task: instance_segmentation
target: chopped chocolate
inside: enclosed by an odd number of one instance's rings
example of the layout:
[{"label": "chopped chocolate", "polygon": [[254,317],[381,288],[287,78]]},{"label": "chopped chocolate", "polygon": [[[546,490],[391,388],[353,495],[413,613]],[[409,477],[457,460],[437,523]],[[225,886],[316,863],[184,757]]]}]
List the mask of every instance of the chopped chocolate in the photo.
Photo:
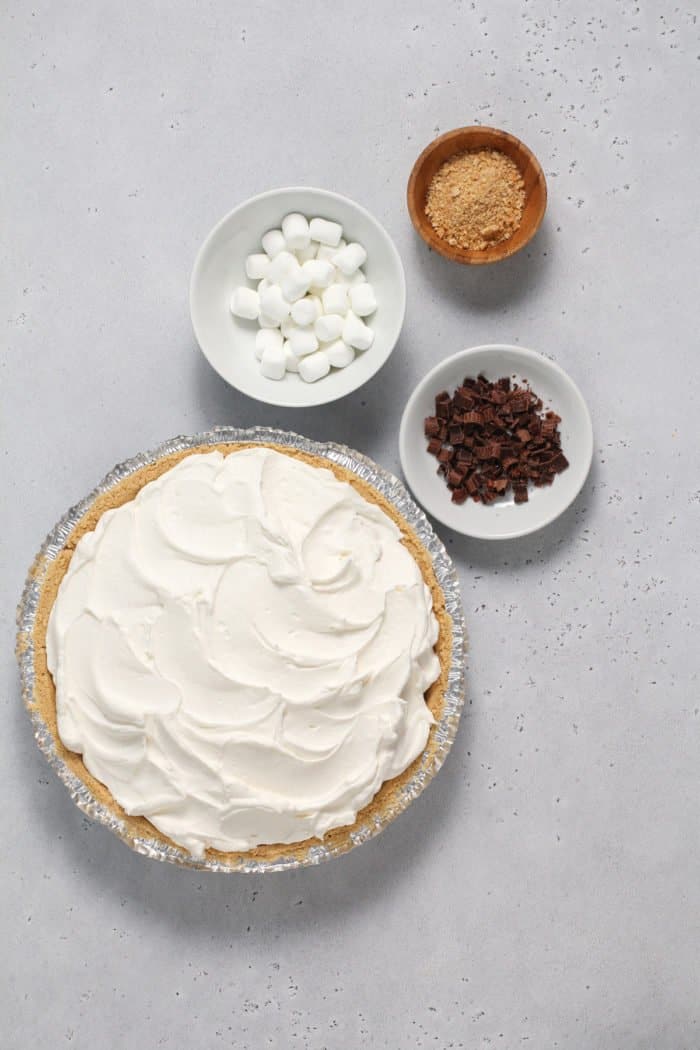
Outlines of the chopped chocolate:
[{"label": "chopped chocolate", "polygon": [[435,397],[435,415],[426,417],[424,423],[428,452],[438,458],[438,473],[444,477],[455,504],[463,504],[468,498],[488,505],[512,489],[515,503],[527,502],[529,483],[539,488],[550,485],[557,474],[566,469],[569,463],[561,448],[560,417],[551,410],[543,411],[543,400],[526,386],[511,382],[511,377],[503,377],[492,383],[481,374],[475,378],[467,376],[451,397],[448,391],[442,391]]},{"label": "chopped chocolate", "polygon": [[455,392],[454,399],[456,404],[462,411],[471,409],[474,403],[474,399],[470,390],[464,387],[459,387]]},{"label": "chopped chocolate", "polygon": [[491,458],[490,451],[491,446],[482,446],[475,449],[475,455],[478,460],[486,460]]},{"label": "chopped chocolate", "polygon": [[512,395],[509,402],[509,406],[511,413],[518,414],[526,412],[529,407],[529,397],[525,394],[519,392]]}]

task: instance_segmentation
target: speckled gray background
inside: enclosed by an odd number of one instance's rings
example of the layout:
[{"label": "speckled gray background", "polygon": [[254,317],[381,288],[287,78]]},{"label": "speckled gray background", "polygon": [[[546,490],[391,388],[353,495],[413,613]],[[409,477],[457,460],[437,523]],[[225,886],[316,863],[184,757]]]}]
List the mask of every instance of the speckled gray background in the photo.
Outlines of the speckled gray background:
[{"label": "speckled gray background", "polygon": [[[6,105],[3,158],[1,423],[2,541],[0,796],[4,814],[1,893],[2,1047],[332,1048],[383,1047],[694,1050],[700,1045],[700,841],[697,540],[700,505],[697,313],[699,162],[696,102],[700,38],[689,2],[456,2],[252,3],[37,3],[3,4],[2,50]],[[492,547],[441,531],[458,565],[471,632],[470,707],[448,764],[428,792],[380,838],[323,868],[264,878],[203,876],[147,862],[83,819],[34,747],[11,654],[14,610],[28,562],[50,524],[118,460],[174,434],[220,423],[274,425],[349,443],[398,471],[397,428],[404,400],[427,367],[461,347],[488,341],[519,342],[554,356],[581,385],[597,429],[594,470],[578,502],[557,524],[530,539]],[[348,194],[375,212],[394,236],[406,265],[409,303],[404,334],[391,361],[370,386],[330,409],[299,413],[265,408],[230,391],[195,351],[185,293],[193,255],[210,226],[238,201],[267,187],[314,183]],[[467,272],[430,255],[413,235],[404,206],[405,181],[417,152],[439,131],[476,121],[504,127],[523,137],[543,161],[551,192],[545,226],[529,251],[495,268]]]}]

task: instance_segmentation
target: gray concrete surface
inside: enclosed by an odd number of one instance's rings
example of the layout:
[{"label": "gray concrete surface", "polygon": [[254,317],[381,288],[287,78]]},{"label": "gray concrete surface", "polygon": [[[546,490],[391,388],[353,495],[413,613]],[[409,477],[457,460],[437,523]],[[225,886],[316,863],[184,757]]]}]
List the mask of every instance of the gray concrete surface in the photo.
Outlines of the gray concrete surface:
[{"label": "gray concrete surface", "polygon": [[[700,1046],[700,841],[697,542],[700,505],[697,337],[699,155],[696,104],[700,41],[692,3],[558,2],[320,3],[51,3],[5,3],[1,39],[4,90],[2,264],[2,541],[0,795],[2,802],[2,1047],[330,1048],[381,1047],[692,1050]],[[166,437],[220,423],[277,425],[352,444],[398,471],[397,428],[404,401],[420,376],[445,354],[487,341],[519,342],[552,355],[578,381],[591,407],[597,439],[594,470],[576,506],[547,531],[523,541],[491,546],[442,532],[459,567],[471,634],[468,711],[447,766],[427,793],[379,839],[322,868],[266,878],[208,877],[146,862],[81,816],[34,746],[12,657],[14,609],[29,561],[50,524],[115,462]],[[228,390],[199,355],[190,332],[186,295],[190,264],[205,233],[233,204],[267,187],[313,183],[350,195],[377,214],[395,238],[407,271],[409,306],[401,344],[373,384],[334,407],[301,413],[268,409]],[[505,127],[523,138],[544,162],[551,196],[545,226],[529,251],[497,267],[466,272],[430,255],[414,236],[404,205],[405,182],[416,154],[439,131],[475,121]]]}]

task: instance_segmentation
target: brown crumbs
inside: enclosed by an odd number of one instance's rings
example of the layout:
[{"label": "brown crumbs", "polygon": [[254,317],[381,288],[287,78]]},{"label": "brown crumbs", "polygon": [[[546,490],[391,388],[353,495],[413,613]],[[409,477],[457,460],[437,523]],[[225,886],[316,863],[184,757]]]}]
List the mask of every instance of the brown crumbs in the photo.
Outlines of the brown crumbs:
[{"label": "brown crumbs", "polygon": [[551,484],[556,474],[566,469],[569,464],[561,448],[560,418],[555,412],[543,410],[543,400],[527,387],[512,383],[507,376],[492,383],[481,374],[475,379],[468,376],[452,396],[445,390],[435,397],[435,415],[424,419],[424,432],[429,441],[426,449],[438,459],[438,472],[444,476],[454,503],[462,505],[468,498],[487,505],[512,490],[515,504],[527,502],[529,481],[539,488]]},{"label": "brown crumbs", "polygon": [[471,250],[481,250],[506,240],[515,232],[521,221],[525,200],[525,188],[519,169],[512,159],[500,151],[491,149],[479,149],[459,153],[444,162],[433,177],[427,193],[426,213],[437,234],[451,245]]}]

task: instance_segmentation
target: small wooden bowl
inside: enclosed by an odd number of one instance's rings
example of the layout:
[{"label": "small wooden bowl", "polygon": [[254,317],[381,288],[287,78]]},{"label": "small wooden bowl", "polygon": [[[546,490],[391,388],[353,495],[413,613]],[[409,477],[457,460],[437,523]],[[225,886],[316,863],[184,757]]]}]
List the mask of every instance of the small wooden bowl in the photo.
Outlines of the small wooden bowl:
[{"label": "small wooden bowl", "polygon": [[[407,205],[413,225],[428,246],[447,258],[462,264],[479,265],[492,263],[511,256],[523,247],[533,238],[541,223],[546,209],[547,191],[544,173],[534,154],[518,139],[502,130],[479,126],[470,126],[446,132],[427,146],[414,164],[407,187]],[[482,250],[470,250],[451,245],[437,234],[425,212],[427,192],[433,177],[444,161],[458,153],[483,148],[496,149],[512,158],[520,170],[525,184],[526,201],[520,225],[509,239]]]}]

